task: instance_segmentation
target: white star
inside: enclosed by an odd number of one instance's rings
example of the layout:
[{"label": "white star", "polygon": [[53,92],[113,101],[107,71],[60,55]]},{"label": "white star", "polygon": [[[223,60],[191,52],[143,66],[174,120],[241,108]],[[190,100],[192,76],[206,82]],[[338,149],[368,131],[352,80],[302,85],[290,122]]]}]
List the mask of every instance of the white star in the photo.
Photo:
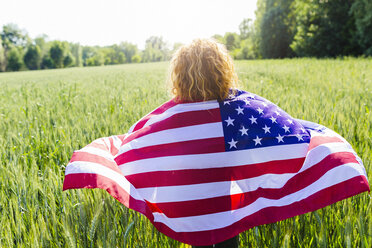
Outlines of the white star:
[{"label": "white star", "polygon": [[301,140],[304,141],[301,134],[296,134],[296,135],[298,139],[299,142]]},{"label": "white star", "polygon": [[266,102],[262,101],[261,104],[265,107],[269,106],[268,105]]},{"label": "white star", "polygon": [[303,128],[300,128],[302,132],[306,133],[305,132],[307,131]]},{"label": "white star", "polygon": [[228,104],[229,106],[230,104],[230,102],[228,101],[224,101],[224,105]]},{"label": "white star", "polygon": [[268,126],[266,124],[265,127],[261,128],[264,129],[265,133],[268,133],[266,132],[271,133],[270,131],[270,127],[266,127]]},{"label": "white star", "polygon": [[245,109],[241,108],[240,107],[239,105],[238,108],[234,109],[239,113],[236,114],[240,115],[238,114],[243,114],[244,116],[243,110]]},{"label": "white star", "polygon": [[287,132],[291,132],[289,130],[289,126],[288,128],[285,124],[283,127],[284,130],[285,128],[285,133]]},{"label": "white star", "polygon": [[237,141],[233,141],[235,140],[233,139],[229,142],[228,143],[230,146],[229,150],[230,149],[234,148],[232,147],[238,148],[236,147]]},{"label": "white star", "polygon": [[248,119],[251,120],[251,124],[256,123],[257,125],[257,120],[256,122],[257,118],[254,118],[252,114],[251,118]]},{"label": "white star", "polygon": [[244,101],[246,105],[250,105],[250,101],[248,99],[244,99]]},{"label": "white star", "polygon": [[272,116],[270,119],[272,122],[273,123],[277,123],[276,120],[277,119]]},{"label": "white star", "polygon": [[259,107],[256,109],[259,113],[259,114],[263,114],[264,113],[262,109]]},{"label": "white star", "polygon": [[293,120],[289,119],[287,119],[287,121],[289,124],[293,124]]},{"label": "white star", "polygon": [[279,133],[278,136],[276,138],[278,139],[278,143],[283,142],[284,144],[284,139],[283,141],[284,136],[281,136]]},{"label": "white star", "polygon": [[274,112],[278,115],[276,116],[281,116],[280,112],[277,110],[275,111]]},{"label": "white star", "polygon": [[250,129],[246,129],[244,126],[240,129],[238,130],[241,132],[241,136],[246,135],[248,135],[247,131]]},{"label": "white star", "polygon": [[227,120],[224,120],[227,122],[227,126],[231,125],[234,126],[233,122],[234,122],[235,119],[231,119],[229,116]]},{"label": "white star", "polygon": [[252,139],[255,141],[255,146],[258,144],[262,145],[261,142],[262,138],[260,138],[257,136],[256,135],[256,139]]},{"label": "white star", "polygon": [[234,98],[236,96],[232,94],[229,94],[228,98],[229,97],[230,98]]}]

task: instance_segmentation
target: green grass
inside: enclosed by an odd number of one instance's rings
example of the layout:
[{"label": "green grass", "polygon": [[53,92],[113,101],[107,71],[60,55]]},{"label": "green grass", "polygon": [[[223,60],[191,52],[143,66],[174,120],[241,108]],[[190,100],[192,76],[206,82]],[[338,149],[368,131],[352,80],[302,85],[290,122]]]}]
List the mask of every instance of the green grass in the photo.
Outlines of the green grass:
[{"label": "green grass", "polygon": [[[74,151],[101,137],[125,133],[134,122],[169,98],[165,83],[168,63],[154,63],[71,69],[6,73],[0,73],[0,247],[187,247],[156,231],[145,217],[123,206],[103,190],[90,190],[84,189],[62,192],[64,169]],[[307,59],[287,60],[244,61],[236,63],[242,89],[256,93],[274,102],[294,117],[320,123],[338,132],[350,142],[363,161],[371,182],[372,126],[372,59],[325,60]],[[276,223],[254,228],[240,234],[241,247],[372,247],[371,195],[364,193],[320,210]]]}]

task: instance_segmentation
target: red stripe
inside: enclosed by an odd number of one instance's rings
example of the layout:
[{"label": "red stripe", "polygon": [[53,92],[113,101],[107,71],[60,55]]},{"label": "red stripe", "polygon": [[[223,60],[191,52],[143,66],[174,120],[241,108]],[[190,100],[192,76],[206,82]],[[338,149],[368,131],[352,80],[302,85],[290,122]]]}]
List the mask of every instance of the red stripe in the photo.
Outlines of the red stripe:
[{"label": "red stripe", "polygon": [[[238,180],[256,177],[266,174],[275,174],[294,173],[299,171],[303,163],[305,158],[295,158],[297,159],[292,159],[245,165],[230,167],[199,169],[193,169],[169,171],[161,171],[141,173],[125,176],[129,181],[138,188],[153,187],[168,186],[185,185],[203,183]],[[152,179],[156,178],[156,180]]]},{"label": "red stripe", "polygon": [[146,147],[137,149],[132,149],[122,154],[115,158],[116,163],[119,165],[130,162],[138,160],[158,157],[171,156],[190,154],[200,154],[221,152],[225,151],[224,137],[213,138],[196,140],[187,141],[171,143],[164,144],[151,146]]},{"label": "red stripe", "polygon": [[153,216],[145,201],[137,200],[132,197],[122,188],[114,181],[104,176],[96,174],[82,173],[77,174],[69,174],[65,176],[63,187],[63,190],[71,189],[84,188],[100,188],[105,190],[116,199],[121,203],[127,207],[139,212],[143,214],[151,221],[153,221]]},{"label": "red stripe", "polygon": [[116,155],[118,152],[118,150],[114,144],[113,137],[109,137],[109,141],[110,143],[111,149],[110,153],[113,155]]},{"label": "red stripe", "polygon": [[143,127],[142,129],[130,134],[124,141],[122,145],[123,145],[137,138],[144,136],[148,134],[170,129],[183,127],[208,123],[221,122],[221,117],[219,108],[216,109],[192,111],[175,114],[166,119],[155,123],[150,126]]},{"label": "red stripe", "polygon": [[94,155],[90,153],[84,152],[78,151],[80,152],[74,152],[70,161],[70,163],[75,162],[89,162],[96,163],[102,165],[122,174],[116,163],[117,162],[111,161],[103,157],[98,155]]},{"label": "red stripe", "polygon": [[308,151],[309,149],[309,151],[318,146],[326,143],[339,142],[344,142],[343,140],[337,137],[327,136],[314,136],[313,138],[312,136],[309,145]]},{"label": "red stripe", "polygon": [[[352,153],[344,152],[338,152],[330,155],[323,159],[322,161],[308,169],[296,175],[287,182],[282,188],[276,189],[270,189],[258,188],[257,190],[245,193],[199,200],[164,203],[148,203],[149,207],[154,211],[161,212],[170,218],[192,216],[214,213],[239,209],[252,203],[261,197],[272,199],[279,199],[287,195],[291,194],[304,188],[316,181],[328,171],[338,166],[348,163],[357,163],[357,161]],[[212,175],[215,172],[211,171]]]},{"label": "red stripe", "polygon": [[367,178],[363,176],[358,176],[322,190],[302,200],[286,206],[278,207],[268,207],[261,210],[240,220],[229,226],[224,228],[216,229],[210,231],[190,232],[175,232],[163,223],[152,221],[153,225],[161,232],[168,236],[181,242],[196,246],[210,245],[218,243],[233,237],[255,226],[272,223],[303,214],[314,211],[347,198],[369,190]]},{"label": "red stripe", "polygon": [[141,129],[152,116],[160,114],[164,112],[168,109],[178,104],[172,99],[170,100],[159,107],[144,117],[140,120],[139,121],[135,126],[133,130],[133,132],[139,130],[137,129]]}]

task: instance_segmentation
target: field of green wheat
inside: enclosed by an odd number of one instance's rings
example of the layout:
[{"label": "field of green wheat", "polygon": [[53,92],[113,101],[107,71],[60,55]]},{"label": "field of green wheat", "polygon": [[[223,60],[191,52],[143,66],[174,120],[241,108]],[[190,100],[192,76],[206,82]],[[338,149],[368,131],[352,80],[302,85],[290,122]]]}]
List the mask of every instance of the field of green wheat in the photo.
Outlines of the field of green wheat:
[{"label": "field of green wheat", "polygon": [[[99,189],[81,189],[62,192],[64,169],[74,151],[101,137],[125,133],[134,122],[169,98],[165,81],[167,73],[168,63],[148,63],[111,66],[8,73],[0,73],[0,247],[189,247],[160,234],[145,217],[125,207],[104,191]],[[303,59],[248,61],[236,62],[241,88],[260,95],[274,102],[294,117],[319,123],[333,129],[348,140],[362,159],[371,183],[372,176],[372,59],[356,59],[347,58],[334,60]],[[272,224],[257,227],[240,234],[240,247],[372,247],[372,217],[371,194],[363,193],[320,210]]]}]

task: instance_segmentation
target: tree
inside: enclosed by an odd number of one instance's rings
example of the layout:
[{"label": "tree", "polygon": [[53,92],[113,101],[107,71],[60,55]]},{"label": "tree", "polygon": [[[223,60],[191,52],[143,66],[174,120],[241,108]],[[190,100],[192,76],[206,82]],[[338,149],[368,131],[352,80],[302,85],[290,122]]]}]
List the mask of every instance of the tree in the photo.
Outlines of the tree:
[{"label": "tree", "polygon": [[72,55],[74,59],[74,65],[79,67],[83,66],[82,52],[82,48],[80,44],[78,43],[70,43],[69,45],[71,52]]},{"label": "tree", "polygon": [[356,0],[352,5],[350,10],[350,14],[354,17],[356,29],[355,38],[358,42],[358,43],[361,48],[362,52],[366,55],[372,56],[372,1],[364,0]]},{"label": "tree", "polygon": [[49,54],[45,54],[42,59],[41,68],[44,69],[48,69],[55,68],[53,61],[50,57]]},{"label": "tree", "polygon": [[263,58],[282,58],[292,56],[292,50],[290,46],[293,38],[292,26],[294,25],[292,7],[293,0],[259,0],[257,3],[258,7],[256,13],[257,17],[256,22],[256,28],[259,30],[258,33],[259,50]]},{"label": "tree", "polygon": [[334,0],[320,1],[314,1],[308,0],[304,1],[296,0],[294,5],[296,14],[297,27],[293,42],[291,46],[298,56],[304,56],[329,57],[335,57],[341,55],[357,55],[361,53],[357,40],[352,38],[356,30],[354,16],[349,14],[350,9],[353,1]]},{"label": "tree", "polygon": [[[121,42],[119,46],[120,51],[123,52],[128,63],[130,63],[132,62],[131,59],[134,55],[138,53],[138,49],[137,46],[131,43],[125,42]],[[117,52],[119,52],[118,50]]]},{"label": "tree", "polygon": [[226,46],[227,50],[232,51],[235,49],[240,47],[240,39],[238,35],[239,34],[228,32],[224,35],[224,43]]},{"label": "tree", "polygon": [[10,71],[19,71],[21,68],[23,63],[22,62],[22,55],[20,49],[14,46],[12,46],[9,51],[7,61],[8,59],[7,66],[7,70]]},{"label": "tree", "polygon": [[33,70],[35,70],[40,69],[41,59],[41,52],[40,48],[36,45],[29,45],[26,52],[24,56],[24,62],[28,69]]},{"label": "tree", "polygon": [[253,32],[252,19],[248,18],[242,21],[239,26],[240,35],[240,39],[243,40],[244,40],[251,37],[253,34]]},{"label": "tree", "polygon": [[2,72],[6,70],[6,63],[5,50],[2,44],[2,40],[0,36],[0,72]]},{"label": "tree", "polygon": [[3,46],[4,46],[6,50],[11,50],[9,49],[13,46],[19,46],[25,48],[31,39],[28,36],[26,31],[22,30],[15,24],[9,23],[11,24],[4,25],[3,28],[2,32],[0,34],[1,38],[3,42]]},{"label": "tree", "polygon": [[131,61],[133,63],[140,63],[141,61],[141,56],[138,54],[136,54],[132,56]]},{"label": "tree", "polygon": [[63,66],[64,59],[65,55],[65,48],[63,43],[59,41],[54,41],[51,46],[49,52],[50,57],[53,62],[53,63],[56,68],[62,68]]},{"label": "tree", "polygon": [[64,57],[63,62],[63,66],[65,67],[69,67],[74,65],[75,60],[72,54],[70,52]]}]

